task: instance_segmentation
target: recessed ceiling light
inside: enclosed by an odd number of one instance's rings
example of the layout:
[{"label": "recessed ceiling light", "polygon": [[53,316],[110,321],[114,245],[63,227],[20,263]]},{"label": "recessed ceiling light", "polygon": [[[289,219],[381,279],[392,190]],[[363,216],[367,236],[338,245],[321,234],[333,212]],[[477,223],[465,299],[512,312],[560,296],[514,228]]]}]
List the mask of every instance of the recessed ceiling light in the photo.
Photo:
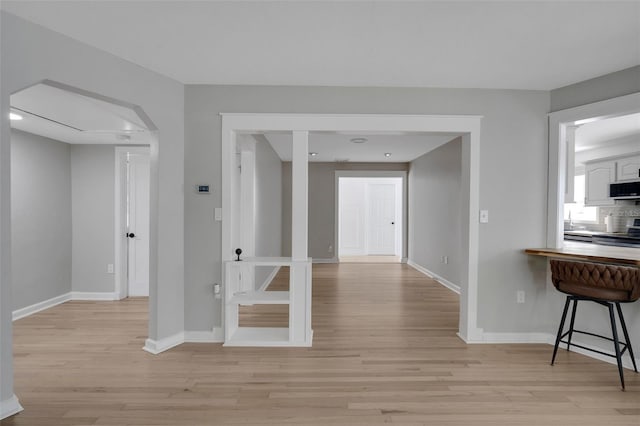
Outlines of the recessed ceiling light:
[{"label": "recessed ceiling light", "polygon": [[314,157],[318,155],[318,153],[316,152],[311,152],[308,154],[312,157]]},{"label": "recessed ceiling light", "polygon": [[363,137],[355,137],[357,138],[352,138],[351,137],[350,142],[354,143],[359,144],[367,142],[368,139]]},{"label": "recessed ceiling light", "polygon": [[9,116],[10,120],[21,120],[24,118],[20,115],[12,112],[11,111]]},{"label": "recessed ceiling light", "polygon": [[383,154],[385,155],[383,156],[388,157],[389,157],[393,154],[388,152]]}]

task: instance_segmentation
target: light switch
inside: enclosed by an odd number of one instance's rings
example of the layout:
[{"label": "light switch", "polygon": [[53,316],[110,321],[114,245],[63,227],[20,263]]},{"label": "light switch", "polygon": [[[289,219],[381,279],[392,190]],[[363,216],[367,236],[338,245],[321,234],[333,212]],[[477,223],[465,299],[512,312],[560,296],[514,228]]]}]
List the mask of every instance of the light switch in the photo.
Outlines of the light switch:
[{"label": "light switch", "polygon": [[489,223],[489,211],[487,210],[480,210],[480,223]]},{"label": "light switch", "polygon": [[222,209],[220,208],[215,208],[214,215],[216,221],[221,221],[222,219]]}]

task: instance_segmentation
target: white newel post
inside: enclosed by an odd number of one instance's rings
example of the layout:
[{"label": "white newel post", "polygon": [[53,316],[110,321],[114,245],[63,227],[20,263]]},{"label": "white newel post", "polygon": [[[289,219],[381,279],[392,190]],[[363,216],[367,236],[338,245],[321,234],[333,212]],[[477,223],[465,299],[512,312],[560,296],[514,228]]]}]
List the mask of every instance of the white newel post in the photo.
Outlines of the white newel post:
[{"label": "white newel post", "polygon": [[310,272],[308,258],[308,131],[293,131],[292,162],[292,262],[290,282],[291,299],[289,325],[290,341],[300,343],[310,340],[307,334],[310,329],[310,314],[310,291],[308,280]]},{"label": "white newel post", "polygon": [[292,261],[306,261],[308,254],[308,131],[294,131],[293,136],[292,159]]}]

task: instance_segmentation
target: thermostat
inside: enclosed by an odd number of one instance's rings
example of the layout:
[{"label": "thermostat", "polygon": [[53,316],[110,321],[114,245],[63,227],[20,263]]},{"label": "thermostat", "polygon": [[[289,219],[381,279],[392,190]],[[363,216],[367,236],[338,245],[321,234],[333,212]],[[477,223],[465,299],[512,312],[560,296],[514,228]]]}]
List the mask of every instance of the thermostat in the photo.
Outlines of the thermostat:
[{"label": "thermostat", "polygon": [[210,186],[208,185],[196,185],[195,188],[196,188],[196,192],[202,194],[209,194],[210,192]]}]

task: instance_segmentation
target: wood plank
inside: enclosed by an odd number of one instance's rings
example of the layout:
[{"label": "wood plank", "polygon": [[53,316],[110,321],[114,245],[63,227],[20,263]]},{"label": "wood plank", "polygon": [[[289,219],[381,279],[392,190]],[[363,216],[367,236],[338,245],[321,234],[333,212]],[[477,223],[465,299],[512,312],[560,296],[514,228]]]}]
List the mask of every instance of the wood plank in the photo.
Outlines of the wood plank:
[{"label": "wood plank", "polygon": [[[457,336],[459,296],[404,264],[314,264],[313,311],[314,344],[312,348],[251,348],[223,347],[219,344],[183,344],[155,357],[141,350],[147,331],[147,299],[131,299],[115,302],[69,302],[14,322],[15,387],[25,411],[0,423],[4,426],[139,425],[193,426],[200,425],[457,425],[640,425],[640,375],[626,369],[627,392],[620,391],[616,366],[581,355],[560,350],[555,367],[550,366],[551,345],[466,345]],[[268,290],[288,289],[286,270],[273,281]]]}]

